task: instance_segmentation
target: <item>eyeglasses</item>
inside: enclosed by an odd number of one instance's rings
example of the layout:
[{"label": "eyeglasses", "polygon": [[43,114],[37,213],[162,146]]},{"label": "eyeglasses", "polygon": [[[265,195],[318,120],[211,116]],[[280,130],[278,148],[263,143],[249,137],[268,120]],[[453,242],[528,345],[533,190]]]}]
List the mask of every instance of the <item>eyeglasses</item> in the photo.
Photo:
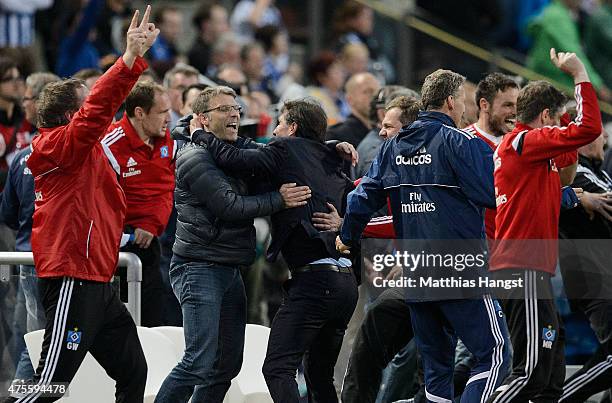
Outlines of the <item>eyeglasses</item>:
[{"label": "eyeglasses", "polygon": [[218,110],[223,113],[229,113],[233,110],[237,111],[238,113],[242,113],[242,107],[239,105],[222,105],[203,111],[203,113],[207,113],[216,110]]}]

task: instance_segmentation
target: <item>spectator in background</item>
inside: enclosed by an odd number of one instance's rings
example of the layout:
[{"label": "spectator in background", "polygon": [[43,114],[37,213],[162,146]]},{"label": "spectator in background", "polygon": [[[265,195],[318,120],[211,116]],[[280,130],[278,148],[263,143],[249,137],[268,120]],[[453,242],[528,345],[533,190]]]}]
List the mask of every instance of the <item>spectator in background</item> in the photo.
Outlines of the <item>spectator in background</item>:
[{"label": "spectator in background", "polygon": [[15,154],[23,148],[30,144],[31,140],[31,134],[34,128],[25,118],[21,105],[22,99],[24,95],[24,83],[16,64],[13,60],[4,57],[0,57],[0,188],[4,187],[9,166]]},{"label": "spectator in background", "polygon": [[254,34],[256,29],[267,25],[272,25],[284,29],[281,14],[274,4],[274,0],[240,0],[236,5],[232,13],[230,20],[232,31],[235,32],[243,43],[248,43],[254,39]]},{"label": "spectator in background", "polygon": [[320,103],[326,113],[328,120],[328,125],[331,126],[343,121],[351,114],[351,109],[342,90],[346,75],[345,71],[333,52],[329,51],[322,51],[311,61],[308,67],[308,75],[313,85],[306,88],[306,95],[315,99]]},{"label": "spectator in background", "polygon": [[601,76],[604,83],[607,88],[612,88],[612,59],[612,0],[603,0],[595,12],[587,17],[584,29],[584,44],[586,53],[595,68]]},{"label": "spectator in background", "polygon": [[604,99],[610,99],[610,93],[604,82],[587,57],[583,49],[578,24],[576,20],[579,10],[580,1],[575,0],[553,0],[528,26],[528,31],[534,42],[528,54],[527,66],[537,72],[542,74],[567,88],[573,88],[573,81],[570,77],[554,67],[548,56],[550,48],[554,48],[559,51],[575,53],[583,62],[593,85]]},{"label": "spectator in background", "polygon": [[[0,220],[10,228],[17,231],[15,250],[19,252],[32,252],[31,246],[32,216],[34,212],[34,179],[26,164],[32,149],[27,146],[16,154],[8,175],[7,182],[2,194],[0,209]],[[43,329],[45,325],[45,315],[39,295],[37,278],[34,266],[28,265],[19,265],[19,287],[23,290],[27,312],[26,327],[27,332]],[[49,73],[34,73],[26,78],[26,88],[22,103],[25,114],[25,119],[35,128],[37,121],[37,115],[36,100],[45,85],[51,82],[59,81],[59,77]],[[28,380],[33,378],[34,372],[27,349],[23,349],[14,376],[14,380]]]},{"label": "spectator in background", "polygon": [[185,116],[193,113],[192,109],[192,105],[197,96],[205,89],[209,87],[205,84],[196,83],[191,85],[184,91],[182,95],[183,107],[181,111],[181,115]]},{"label": "spectator in background", "polygon": [[[137,83],[125,99],[125,114],[121,120],[108,128],[107,134],[101,141],[106,157],[117,174],[127,202],[127,208],[124,224],[124,233],[134,234],[134,242],[123,247],[122,251],[135,253],[142,262],[142,325],[150,327],[163,325],[162,282],[160,271],[160,246],[158,238],[164,231],[173,207],[173,199],[176,144],[171,138],[168,130],[170,101],[165,88],[158,84],[148,83]],[[121,267],[118,272],[125,276],[125,270]],[[124,295],[127,294],[127,283]]]},{"label": "spectator in background", "polygon": [[394,98],[403,94],[418,99],[418,94],[404,87],[395,85],[389,85],[380,88],[376,94],[372,99],[370,105],[370,120],[376,124],[359,144],[357,150],[359,157],[359,161],[354,170],[355,173],[354,178],[360,178],[367,172],[381,145],[388,137],[387,132],[382,130],[381,124],[385,116],[385,111],[386,105]]},{"label": "spectator in background", "polygon": [[[378,42],[373,34],[374,22],[374,14],[371,8],[365,5],[355,1],[349,0],[336,10],[334,19],[335,23],[333,28],[337,39],[336,48],[344,53],[347,44],[362,44],[367,48],[368,52],[365,69],[359,71],[369,71],[375,74],[381,82],[392,82],[394,79],[394,73],[393,68],[389,60],[382,52]],[[360,62],[363,63],[363,58],[364,52],[361,50],[358,55],[354,49],[354,57],[360,56]]]},{"label": "spectator in background", "polygon": [[243,95],[243,96],[248,94],[247,79],[245,75],[241,69],[233,65],[229,64],[225,64],[220,67],[216,79],[217,81],[221,81],[228,85],[228,86],[236,91],[238,95]]},{"label": "spectator in background", "polygon": [[359,73],[350,77],[345,86],[346,94],[346,98],[351,110],[351,113],[344,122],[335,125],[329,128],[327,132],[327,140],[334,140],[345,141],[356,147],[371,129],[373,123],[370,119],[370,102],[373,96],[379,88],[380,84],[376,77],[370,73]]},{"label": "spectator in background", "polygon": [[97,79],[101,77],[103,73],[101,69],[95,68],[90,68],[86,69],[83,69],[74,74],[73,77],[74,78],[82,80],[89,89],[91,89],[97,80]]},{"label": "spectator in background", "polygon": [[[290,66],[289,49],[289,39],[287,33],[272,25],[267,25],[255,31],[255,39],[262,44],[265,52],[264,65],[264,77],[269,80],[276,96],[279,97],[282,95],[283,89],[287,87],[288,83],[284,83],[281,87],[281,81],[289,71]],[[291,83],[299,77],[292,77]],[[294,64],[293,68],[300,68]]]},{"label": "spectator in background", "polygon": [[68,77],[80,70],[87,68],[100,68],[100,54],[94,43],[96,36],[95,26],[103,4],[103,0],[89,0],[83,8],[77,8],[72,10],[67,22],[68,29],[68,33],[60,42],[55,70],[58,76],[63,77]]},{"label": "spectator in background", "polygon": [[109,55],[119,55],[123,50],[123,44],[124,24],[128,23],[133,11],[131,5],[131,0],[106,0],[99,15],[96,26],[97,36],[95,41],[95,45],[100,55],[104,58]]},{"label": "spectator in background", "polygon": [[175,62],[178,55],[177,44],[182,34],[183,28],[183,18],[181,12],[174,6],[165,5],[156,9],[156,11],[153,17],[153,21],[160,30],[160,34],[151,48],[149,52],[149,57],[152,62],[157,65],[167,65]]},{"label": "spectator in background", "polygon": [[226,64],[240,66],[240,60],[241,46],[238,38],[233,32],[227,32],[220,36],[218,40],[214,45],[212,49],[212,59],[206,70],[205,76],[213,77],[217,75],[219,67]]},{"label": "spectator in background", "polygon": [[189,64],[193,66],[203,74],[207,72],[208,67],[211,62],[211,50],[215,44],[223,34],[229,31],[228,15],[226,8],[221,5],[214,2],[203,2],[195,12],[192,22],[197,32],[196,39],[188,53],[188,58]]},{"label": "spectator in background", "polygon": [[339,56],[344,69],[349,76],[359,73],[367,72],[370,59],[370,55],[366,46],[361,43],[349,43],[342,48]]},{"label": "spectator in background", "polygon": [[140,76],[138,81],[141,82],[146,81],[156,83],[160,83],[161,81],[155,72],[156,71],[150,70],[152,69],[147,69]]},{"label": "spectator in background", "polygon": [[171,105],[169,129],[171,130],[175,127],[178,120],[182,117],[181,110],[183,106],[182,97],[183,92],[190,86],[199,82],[199,71],[192,66],[183,64],[177,64],[177,65],[165,73],[163,84],[168,90],[168,94],[170,98]]},{"label": "spectator in background", "polygon": [[263,47],[257,41],[243,46],[241,53],[241,67],[247,79],[247,85],[250,91],[258,91],[266,93],[274,102],[278,99],[273,89],[273,84],[270,77],[266,77],[264,74],[264,67],[265,53]]}]

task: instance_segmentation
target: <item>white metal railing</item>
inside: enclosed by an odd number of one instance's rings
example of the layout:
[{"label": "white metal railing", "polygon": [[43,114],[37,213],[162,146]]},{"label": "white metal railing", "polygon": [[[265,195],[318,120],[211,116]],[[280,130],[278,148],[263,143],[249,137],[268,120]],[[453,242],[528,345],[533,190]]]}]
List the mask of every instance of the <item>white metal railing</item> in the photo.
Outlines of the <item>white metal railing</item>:
[{"label": "white metal railing", "polygon": [[[141,324],[141,293],[142,271],[142,264],[138,256],[132,253],[124,252],[120,252],[119,257],[118,266],[127,268],[128,299],[127,308],[137,326]],[[33,252],[0,252],[0,264],[9,265],[9,264],[34,265]],[[0,267],[0,281],[8,281],[11,271],[4,267]]]}]

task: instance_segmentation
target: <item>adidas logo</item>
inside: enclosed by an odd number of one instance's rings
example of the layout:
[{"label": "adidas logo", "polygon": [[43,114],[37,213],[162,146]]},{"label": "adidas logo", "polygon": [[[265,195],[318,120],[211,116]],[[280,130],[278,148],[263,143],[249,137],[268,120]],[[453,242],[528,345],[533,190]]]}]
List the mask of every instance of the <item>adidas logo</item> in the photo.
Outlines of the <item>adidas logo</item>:
[{"label": "adidas logo", "polygon": [[137,164],[137,162],[131,157],[130,156],[126,164],[128,168],[131,167],[136,166]]}]

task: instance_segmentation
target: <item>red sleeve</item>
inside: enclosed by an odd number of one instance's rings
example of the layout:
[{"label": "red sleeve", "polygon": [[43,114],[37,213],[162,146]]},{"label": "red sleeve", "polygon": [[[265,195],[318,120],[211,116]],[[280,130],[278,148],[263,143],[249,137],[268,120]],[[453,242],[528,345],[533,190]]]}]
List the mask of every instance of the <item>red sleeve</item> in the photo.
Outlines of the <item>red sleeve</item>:
[{"label": "red sleeve", "polygon": [[554,158],[555,164],[558,168],[564,168],[570,166],[574,164],[578,161],[578,152],[576,151],[569,151],[571,152],[564,153]]},{"label": "red sleeve", "polygon": [[570,122],[567,127],[548,126],[519,133],[512,142],[514,149],[522,156],[530,160],[545,160],[556,157],[564,153],[572,151],[595,140],[600,135],[602,128],[601,115],[595,91],[591,83],[583,82],[575,86],[575,96],[577,104],[577,116],[574,122]]},{"label": "red sleeve", "polygon": [[392,216],[386,216],[384,217],[378,217],[370,221],[367,225],[362,235],[363,238],[374,238],[391,239],[395,239],[395,234],[393,224],[393,220]]},{"label": "red sleeve", "polygon": [[[396,239],[393,223],[393,217],[391,213],[390,201],[387,198],[388,212],[389,216],[378,217],[372,218],[362,233],[362,237],[367,238]],[[354,181],[354,185],[358,186],[362,179],[363,178],[359,178]]]},{"label": "red sleeve", "polygon": [[142,58],[138,57],[130,70],[120,57],[115,63],[95,84],[83,104],[63,130],[54,131],[45,139],[41,139],[34,151],[47,155],[40,155],[51,160],[58,166],[64,169],[77,169],[83,162],[91,150],[101,139],[106,133],[107,129],[112,122],[114,116],[119,107],[124,100],[142,72],[147,68],[147,62]]}]

